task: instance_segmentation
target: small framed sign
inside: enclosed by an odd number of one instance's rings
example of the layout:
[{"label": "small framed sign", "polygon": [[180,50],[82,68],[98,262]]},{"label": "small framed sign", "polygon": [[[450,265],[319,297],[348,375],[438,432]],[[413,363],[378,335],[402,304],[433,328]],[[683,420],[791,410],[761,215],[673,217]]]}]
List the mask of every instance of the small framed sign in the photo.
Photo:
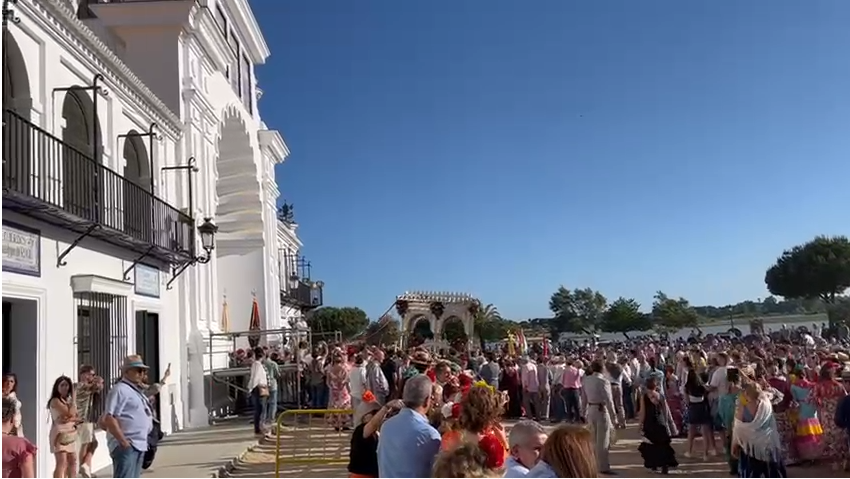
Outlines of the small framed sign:
[{"label": "small framed sign", "polygon": [[18,224],[5,221],[2,224],[2,270],[15,273],[39,277],[41,273],[41,235],[40,231]]},{"label": "small framed sign", "polygon": [[141,295],[159,298],[160,296],[160,269],[142,264],[137,264],[134,269],[135,273],[135,293]]}]

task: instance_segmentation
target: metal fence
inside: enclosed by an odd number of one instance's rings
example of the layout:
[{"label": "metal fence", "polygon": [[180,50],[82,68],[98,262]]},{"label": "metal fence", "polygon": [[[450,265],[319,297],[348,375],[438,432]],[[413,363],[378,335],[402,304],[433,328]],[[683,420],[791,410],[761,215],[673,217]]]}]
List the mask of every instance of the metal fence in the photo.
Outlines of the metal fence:
[{"label": "metal fence", "polygon": [[[349,461],[351,417],[354,411],[350,409],[306,409],[302,410],[287,410],[279,415],[276,422],[275,477],[280,477],[288,466],[311,465],[345,466]],[[297,475],[302,475],[300,470]]]}]

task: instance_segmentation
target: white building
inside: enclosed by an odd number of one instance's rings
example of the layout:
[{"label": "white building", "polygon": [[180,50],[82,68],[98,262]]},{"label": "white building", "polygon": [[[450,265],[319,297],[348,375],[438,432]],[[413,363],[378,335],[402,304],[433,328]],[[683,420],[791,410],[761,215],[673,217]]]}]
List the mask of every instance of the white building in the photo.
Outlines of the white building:
[{"label": "white building", "polygon": [[[294,218],[285,218],[286,210],[279,215],[277,222],[277,237],[279,253],[278,274],[281,290],[285,293],[291,290],[289,283],[290,275],[304,276],[303,272],[298,270],[298,262],[300,258],[300,252],[303,245],[297,234],[298,225],[294,222]],[[302,310],[295,305],[288,304],[281,300],[280,314],[273,326],[279,328],[291,328],[302,319]],[[282,208],[292,208],[288,204]]]},{"label": "white building", "polygon": [[[171,363],[172,377],[157,404],[165,433],[189,424],[206,424],[206,410],[196,388],[189,392],[187,340],[193,332],[219,332],[222,297],[227,294],[233,330],[247,329],[252,300],[256,297],[262,318],[276,323],[281,317],[279,230],[275,206],[278,195],[273,168],[289,154],[280,133],[267,129],[259,117],[254,66],[263,64],[270,53],[246,0],[177,0],[153,2],[133,0],[18,0],[15,11],[20,23],[9,22],[3,38],[3,370],[18,374],[26,435],[39,446],[37,476],[50,476],[54,459],[48,452],[49,412],[44,408],[55,380],[64,374],[75,380],[78,366],[91,363],[105,379],[119,376],[122,356],[138,351],[158,376]],[[203,247],[197,227],[210,217],[219,227],[212,256]],[[100,447],[94,469],[109,463],[106,447]]]}]

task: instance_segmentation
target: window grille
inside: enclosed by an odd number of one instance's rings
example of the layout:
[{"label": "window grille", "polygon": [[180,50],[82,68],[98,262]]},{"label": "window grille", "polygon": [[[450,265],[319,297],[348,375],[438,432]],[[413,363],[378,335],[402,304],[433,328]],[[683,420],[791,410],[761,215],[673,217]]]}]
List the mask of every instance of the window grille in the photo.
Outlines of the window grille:
[{"label": "window grille", "polygon": [[84,420],[95,422],[101,416],[106,396],[113,385],[121,375],[122,362],[128,351],[128,329],[126,312],[127,297],[93,292],[75,294],[75,299],[77,314],[77,366],[88,365],[93,366],[97,374],[104,378],[104,391],[95,397],[89,417]]}]

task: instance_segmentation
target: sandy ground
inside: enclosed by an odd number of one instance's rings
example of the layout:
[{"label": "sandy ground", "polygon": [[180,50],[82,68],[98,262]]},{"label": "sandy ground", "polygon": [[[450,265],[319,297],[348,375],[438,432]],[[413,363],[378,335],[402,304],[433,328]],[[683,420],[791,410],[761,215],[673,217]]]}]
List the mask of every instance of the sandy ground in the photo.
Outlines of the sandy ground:
[{"label": "sandy ground", "polygon": [[[348,433],[337,433],[315,422],[311,425],[285,428],[281,433],[282,456],[280,477],[302,477],[307,478],[330,477],[347,477],[346,469],[349,439]],[[637,451],[640,440],[636,424],[631,424],[625,431],[618,431],[620,437],[611,451],[610,458],[614,470],[622,477],[644,477],[655,475],[643,468],[641,456]],[[275,441],[267,441],[246,454],[231,474],[234,477],[275,477]],[[685,475],[693,477],[730,477],[723,457],[711,457],[704,461],[700,459],[685,459],[682,454],[685,450],[684,440],[677,439],[673,442],[681,464],[671,475]],[[806,468],[788,468],[789,477],[850,477],[847,473],[834,472],[822,467]],[[299,464],[294,461],[320,458],[334,459],[332,463],[318,464]],[[509,428],[512,424],[504,424]]]}]

